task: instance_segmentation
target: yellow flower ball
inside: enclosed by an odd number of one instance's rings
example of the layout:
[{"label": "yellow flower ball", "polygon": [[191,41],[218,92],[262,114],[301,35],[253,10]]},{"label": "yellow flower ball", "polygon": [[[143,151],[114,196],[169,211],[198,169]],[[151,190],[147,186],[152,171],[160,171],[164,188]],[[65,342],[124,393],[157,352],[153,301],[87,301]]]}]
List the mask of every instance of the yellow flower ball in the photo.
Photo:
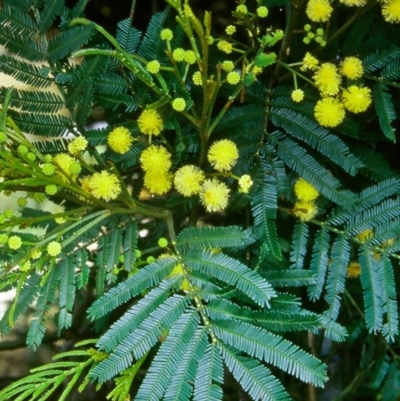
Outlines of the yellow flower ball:
[{"label": "yellow flower ball", "polygon": [[257,16],[260,18],[266,18],[268,15],[268,11],[267,7],[263,6],[261,6],[257,8],[256,13],[257,11]]},{"label": "yellow flower ball", "polygon": [[121,185],[119,180],[116,175],[103,170],[104,171],[94,173],[91,177],[89,181],[89,185],[91,194],[95,197],[103,200],[107,202],[116,199],[119,195],[121,191]]},{"label": "yellow flower ball", "polygon": [[371,229],[367,229],[362,232],[358,233],[355,237],[360,240],[364,242],[369,239],[373,238],[374,234],[373,230]]},{"label": "yellow flower ball", "polygon": [[196,61],[196,53],[192,50],[188,50],[185,52],[184,61],[191,65],[195,63]]},{"label": "yellow flower ball", "polygon": [[186,165],[177,170],[175,174],[174,181],[174,185],[177,191],[183,195],[187,197],[199,193],[201,189],[201,185],[205,178],[204,172],[198,167],[193,165]]},{"label": "yellow flower ball", "polygon": [[236,12],[242,14],[246,15],[248,12],[247,6],[243,4],[239,4],[236,8]]},{"label": "yellow flower ball", "polygon": [[318,66],[319,62],[319,60],[313,56],[312,57],[311,53],[307,52],[302,61],[303,61],[303,65],[300,68],[300,70],[304,71],[311,70],[316,70]]},{"label": "yellow flower ball", "polygon": [[115,152],[120,154],[124,154],[128,152],[132,144],[133,139],[129,130],[125,127],[116,127],[109,133],[107,141],[111,149]]},{"label": "yellow flower ball", "polygon": [[14,250],[18,250],[22,245],[22,241],[20,237],[15,235],[8,237],[8,245],[10,249]]},{"label": "yellow flower ball", "polygon": [[58,167],[61,171],[62,172],[57,172],[60,177],[63,181],[67,181],[67,177],[71,178],[73,180],[77,179],[75,178],[77,177],[71,176],[71,165],[77,161],[74,158],[69,155],[65,153],[61,153],[54,156],[53,160],[53,164]]},{"label": "yellow flower ball", "polygon": [[152,74],[157,74],[160,70],[161,66],[158,60],[151,60],[153,61],[149,61],[146,66],[147,71]]},{"label": "yellow flower ball", "polygon": [[145,149],[142,153],[140,157],[140,161],[142,169],[147,173],[160,174],[166,174],[171,166],[171,155],[165,147],[161,146],[152,145]]},{"label": "yellow flower ball", "polygon": [[183,48],[175,48],[172,54],[173,60],[179,62],[184,61],[185,56],[186,52]]},{"label": "yellow flower ball", "polygon": [[362,62],[359,58],[355,57],[346,57],[341,64],[340,69],[341,74],[351,79],[357,79],[363,76],[364,71]]},{"label": "yellow flower ball", "polygon": [[222,40],[218,42],[217,47],[219,50],[224,52],[227,54],[228,54],[232,53],[233,47],[234,46],[230,43],[224,40]]},{"label": "yellow flower ball", "polygon": [[142,112],[137,121],[140,132],[147,135],[151,135],[158,136],[164,128],[163,121],[160,115],[157,110],[153,109],[147,109]]},{"label": "yellow flower ball", "polygon": [[225,33],[226,31],[227,35],[231,35],[235,33],[236,31],[236,27],[233,25],[228,25],[225,30]]},{"label": "yellow flower ball", "polygon": [[238,182],[239,188],[239,192],[247,194],[253,184],[253,182],[250,176],[246,174],[240,177]]},{"label": "yellow flower ball", "polygon": [[296,182],[294,186],[294,191],[296,195],[299,200],[305,202],[309,202],[313,201],[319,196],[319,192],[310,184],[305,180],[303,178],[299,178]]},{"label": "yellow flower ball", "polygon": [[388,0],[383,3],[382,8],[382,14],[384,18],[387,22],[394,23],[399,23],[400,21],[400,0]]},{"label": "yellow flower ball", "polygon": [[144,176],[144,186],[149,192],[153,194],[160,195],[164,194],[170,190],[172,186],[172,174],[168,172],[162,173],[146,172]]},{"label": "yellow flower ball", "polygon": [[361,272],[361,266],[358,262],[354,261],[355,262],[350,262],[347,268],[347,277],[350,278],[356,278],[360,276]]},{"label": "yellow flower ball", "polygon": [[214,142],[212,146],[209,149],[207,156],[210,163],[216,170],[221,172],[226,171],[230,171],[237,161],[239,154],[236,144],[229,140],[225,139]]},{"label": "yellow flower ball", "polygon": [[304,94],[303,90],[299,89],[297,89],[292,91],[291,96],[292,100],[296,102],[301,102],[304,98]]},{"label": "yellow flower ball", "polygon": [[49,243],[47,247],[47,252],[50,256],[54,257],[59,255],[60,254],[62,250],[62,245],[55,241],[53,241]]},{"label": "yellow flower ball", "polygon": [[216,179],[207,179],[203,184],[200,193],[200,199],[202,203],[208,212],[217,212],[225,209],[228,203],[228,198],[230,190],[225,184],[221,182]]},{"label": "yellow flower ball", "polygon": [[342,99],[344,107],[348,110],[354,113],[358,113],[366,111],[372,102],[371,94],[371,90],[366,87],[358,87],[352,84],[348,89],[343,91],[342,95]]},{"label": "yellow flower ball", "polygon": [[229,60],[226,60],[221,63],[222,70],[224,70],[226,72],[231,72],[235,67],[234,63],[233,62]]},{"label": "yellow flower ball", "polygon": [[333,9],[330,3],[330,1],[326,0],[309,0],[306,7],[306,13],[309,19],[314,22],[324,22],[328,21],[332,13]]},{"label": "yellow flower ball", "polygon": [[241,81],[241,77],[239,73],[235,71],[232,71],[227,74],[227,80],[228,84],[232,85],[236,85],[237,84]]},{"label": "yellow flower ball", "polygon": [[194,85],[199,86],[203,85],[202,84],[202,76],[200,71],[196,71],[192,76],[192,80],[194,84]]},{"label": "yellow flower ball", "polygon": [[311,220],[317,215],[318,211],[318,209],[316,205],[312,202],[306,202],[300,201],[295,203],[294,207],[293,212],[294,215],[299,218],[299,220],[303,222],[307,222]]},{"label": "yellow flower ball", "polygon": [[162,29],[160,35],[161,40],[167,41],[171,41],[173,38],[173,33],[171,29],[165,28],[167,29]]},{"label": "yellow flower ball", "polygon": [[316,71],[313,78],[318,89],[321,92],[322,96],[332,96],[336,95],[339,91],[339,86],[341,82],[341,77],[335,65],[331,63],[323,63]]},{"label": "yellow flower ball", "polygon": [[328,97],[320,100],[317,103],[314,110],[314,115],[317,121],[321,126],[328,127],[335,127],[339,125],[344,119],[345,115],[345,110],[342,104],[335,98]]},{"label": "yellow flower ball", "polygon": [[176,111],[181,112],[185,110],[186,106],[186,102],[184,98],[177,98],[173,100],[172,104],[172,108]]},{"label": "yellow flower ball", "polygon": [[85,151],[88,145],[88,141],[83,136],[79,136],[74,139],[68,144],[68,150],[71,155],[75,156]]}]

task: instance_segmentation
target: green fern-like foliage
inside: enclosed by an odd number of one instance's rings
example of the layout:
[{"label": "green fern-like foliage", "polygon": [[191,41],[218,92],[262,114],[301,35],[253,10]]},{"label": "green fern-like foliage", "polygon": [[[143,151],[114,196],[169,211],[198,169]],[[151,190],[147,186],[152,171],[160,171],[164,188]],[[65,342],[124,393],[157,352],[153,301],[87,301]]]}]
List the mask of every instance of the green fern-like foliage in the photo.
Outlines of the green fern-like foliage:
[{"label": "green fern-like foliage", "polygon": [[[335,3],[328,25],[314,21],[306,2],[295,6],[286,1],[243,3],[231,10],[232,25],[219,34],[208,11],[199,13],[190,1],[166,0],[166,10],[153,14],[144,32],[135,29],[134,0],[130,15],[117,24],[115,37],[97,23],[84,18],[88,0],[79,0],[71,9],[64,0],[2,0],[0,8],[0,43],[7,51],[0,56],[1,72],[17,82],[10,87],[0,87],[0,164],[2,196],[15,194],[14,208],[0,209],[0,291],[14,290],[16,296],[0,320],[0,333],[10,335],[18,318],[32,309],[25,343],[36,351],[46,339],[51,319],[61,339],[68,333],[97,340],[77,341],[75,349],[55,355],[55,362],[32,370],[30,375],[0,391],[0,400],[46,400],[56,393],[62,401],[90,386],[111,401],[248,399],[279,401],[299,399],[299,388],[315,400],[315,386],[322,389],[330,378],[328,366],[338,354],[337,343],[347,350],[352,346],[361,357],[352,358],[341,398],[353,390],[361,400],[360,383],[371,388],[377,400],[389,401],[400,384],[397,345],[399,341],[398,272],[396,268],[400,254],[400,177],[389,151],[396,146],[399,110],[400,54],[399,21],[391,21],[380,2],[355,7]],[[267,8],[285,10],[288,18],[267,19]],[[324,79],[317,76],[327,62],[336,74]],[[336,108],[317,109],[331,99]],[[56,26],[57,34],[48,40],[48,30]],[[365,91],[357,99],[351,96],[351,90]],[[357,71],[345,71],[346,61]]]}]

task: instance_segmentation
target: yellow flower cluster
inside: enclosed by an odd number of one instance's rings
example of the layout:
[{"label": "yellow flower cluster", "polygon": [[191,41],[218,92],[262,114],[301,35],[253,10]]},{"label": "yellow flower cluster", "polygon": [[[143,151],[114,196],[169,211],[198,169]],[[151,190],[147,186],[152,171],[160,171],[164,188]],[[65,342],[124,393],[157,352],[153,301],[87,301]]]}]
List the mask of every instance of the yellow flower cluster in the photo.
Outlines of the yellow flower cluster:
[{"label": "yellow flower cluster", "polygon": [[68,150],[71,155],[76,156],[85,151],[88,145],[88,141],[83,136],[79,136],[74,139],[68,144]]},{"label": "yellow flower cluster", "polygon": [[[355,85],[351,85],[346,89],[341,88],[342,77],[354,80],[361,78],[364,73],[362,61],[358,58],[353,56],[344,58],[338,67],[332,63],[326,62],[318,66],[319,63],[317,59],[309,53],[306,53],[300,70],[305,71],[309,70],[314,71],[313,78],[315,85],[319,91],[322,99],[318,100],[314,109],[314,114],[315,118],[320,125],[325,127],[332,128],[337,126],[345,119],[345,109],[354,113],[360,113],[366,111],[372,102],[371,90],[369,88]],[[293,90],[291,98],[295,101],[302,101],[301,94]]]},{"label": "yellow flower cluster", "polygon": [[400,23],[400,0],[385,0],[387,1],[383,1],[382,10],[382,14],[384,18],[387,22],[394,23]]},{"label": "yellow flower cluster", "polygon": [[299,221],[305,222],[309,221],[315,217],[318,213],[318,209],[315,203],[316,198],[319,196],[319,192],[312,185],[302,178],[299,178],[296,182],[294,186],[294,191],[296,196],[298,200],[295,204],[293,210],[293,214],[301,220]]},{"label": "yellow flower cluster", "polygon": [[112,130],[109,134],[107,140],[108,144],[113,151],[120,154],[124,154],[128,152],[132,144],[133,140],[129,130],[125,127],[117,127]]},{"label": "yellow flower cluster", "polygon": [[323,63],[316,71],[313,77],[315,84],[320,92],[322,96],[333,96],[339,93],[339,86],[341,82],[341,76],[338,71],[335,65],[331,63]]},{"label": "yellow flower cluster", "polygon": [[228,198],[230,190],[225,184],[221,182],[216,179],[207,179],[203,184],[200,193],[200,199],[202,203],[208,212],[217,212],[225,209],[228,203]]},{"label": "yellow flower cluster", "polygon": [[205,178],[204,172],[198,167],[193,165],[185,165],[176,171],[174,178],[174,185],[177,191],[183,195],[187,197],[192,195],[199,194],[201,189],[201,185]]},{"label": "yellow flower cluster", "polygon": [[169,170],[172,164],[171,161],[171,155],[165,147],[161,146],[151,145],[141,153],[140,160],[141,166],[145,173],[144,180],[144,185],[151,193],[159,195],[165,194],[172,186],[172,181],[173,177]]},{"label": "yellow flower cluster", "polygon": [[[104,171],[94,173],[87,181],[87,184],[89,188],[89,192],[96,198],[101,199],[107,202],[116,199],[119,195],[121,191],[121,185],[119,180],[116,175],[103,170]],[[82,180],[81,183],[82,186]]]},{"label": "yellow flower cluster", "polygon": [[324,22],[328,21],[332,13],[333,9],[329,0],[309,0],[306,7],[306,14],[311,21],[316,22]]},{"label": "yellow flower cluster", "polygon": [[142,112],[137,121],[140,132],[147,135],[152,135],[156,136],[160,134],[164,127],[163,121],[160,115],[157,110],[151,109],[147,109]]},{"label": "yellow flower cluster", "polygon": [[335,127],[340,124],[343,120],[345,116],[345,110],[342,104],[338,99],[331,97],[327,97],[319,100],[316,104],[314,111],[314,115],[317,121],[321,126],[328,127]]},{"label": "yellow flower cluster", "polygon": [[350,262],[347,268],[347,277],[350,278],[357,278],[361,273],[361,265],[356,261],[352,261],[354,262]]},{"label": "yellow flower cluster", "polygon": [[230,171],[237,161],[239,154],[236,144],[230,140],[224,139],[215,142],[210,148],[207,156],[210,163],[216,170],[222,172],[226,171]]}]

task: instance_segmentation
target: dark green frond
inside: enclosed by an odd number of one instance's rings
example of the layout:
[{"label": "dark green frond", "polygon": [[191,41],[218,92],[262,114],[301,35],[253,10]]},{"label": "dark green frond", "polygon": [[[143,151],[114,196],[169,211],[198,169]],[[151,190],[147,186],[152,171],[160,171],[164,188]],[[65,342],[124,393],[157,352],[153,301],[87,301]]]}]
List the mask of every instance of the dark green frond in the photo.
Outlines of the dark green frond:
[{"label": "dark green frond", "polygon": [[282,256],[280,246],[278,239],[277,230],[275,222],[277,210],[277,184],[276,179],[271,173],[267,166],[266,162],[262,162],[260,168],[257,178],[254,185],[258,188],[254,195],[251,205],[252,214],[254,219],[254,223],[255,233],[260,240],[264,243],[270,253],[276,258],[281,260]]},{"label": "dark green frond", "polygon": [[[148,401],[156,399],[161,400],[165,391],[169,386],[174,377],[179,366],[189,346],[191,339],[195,333],[200,320],[198,313],[194,310],[189,309],[188,311],[181,315],[179,319],[174,324],[169,332],[167,337],[160,347],[151,364],[147,373],[140,386],[137,394],[134,400],[141,401]],[[183,399],[189,399],[189,397]]]},{"label": "dark green frond", "polygon": [[44,6],[40,13],[39,21],[40,23],[40,33],[42,34],[46,32],[51,26],[56,18],[59,14],[61,10],[64,5],[64,0],[53,0],[51,1],[46,1]]},{"label": "dark green frond", "polygon": [[176,264],[178,260],[171,258],[164,258],[158,260],[151,264],[141,269],[136,273],[110,290],[100,298],[89,308],[88,313],[92,319],[100,318],[110,311],[116,308],[141,292],[157,284],[170,274],[173,268]]},{"label": "dark green frond", "polygon": [[199,363],[205,353],[208,342],[207,332],[202,328],[198,328],[191,338],[185,353],[179,364],[178,368],[176,369],[174,377],[166,391],[163,399],[166,401],[176,401],[189,400],[193,392],[193,386]]},{"label": "dark green frond", "polygon": [[[157,342],[164,329],[168,331],[184,312],[188,304],[188,300],[184,297],[176,294],[169,298],[154,311],[124,340],[115,348],[108,358],[98,364],[90,373],[90,377],[101,382],[105,381],[118,374],[132,364],[133,358],[137,360],[147,353]],[[175,277],[175,282],[180,281]]]},{"label": "dark green frond", "polygon": [[49,47],[48,51],[47,58],[50,63],[54,63],[75,51],[89,40],[94,30],[94,25],[90,23],[90,25],[74,27],[56,36],[49,41]]},{"label": "dark green frond", "polygon": [[75,89],[68,95],[67,102],[68,106],[75,109],[78,112],[83,113],[79,110],[86,106],[86,108],[90,107],[90,101],[93,95],[94,88],[98,78],[102,76],[105,71],[107,64],[107,57],[96,57],[86,59],[77,67],[71,76],[71,83]]},{"label": "dark green frond", "polygon": [[312,147],[341,167],[352,175],[355,175],[358,169],[364,166],[355,156],[350,153],[349,149],[345,143],[326,129],[318,125],[317,123],[305,116],[283,107],[271,107],[271,119],[277,127],[281,127],[290,134]]},{"label": "dark green frond", "polygon": [[26,84],[33,87],[40,88],[46,88],[52,85],[52,79],[47,78],[47,74],[43,75],[44,66],[41,67],[37,65],[10,57],[5,55],[0,55],[0,68],[2,72],[9,75],[13,77],[17,80]]},{"label": "dark green frond", "polygon": [[28,133],[41,136],[50,137],[55,137],[60,136],[66,132],[68,125],[72,122],[66,117],[61,115],[23,112],[19,112],[14,110],[9,110],[9,114],[22,130]]},{"label": "dark green frond", "polygon": [[11,327],[19,316],[26,311],[35,299],[40,289],[39,285],[41,278],[38,274],[33,274],[25,280],[25,277],[21,277],[19,284],[20,286],[22,282],[22,287],[17,290],[17,297],[18,303],[15,299],[13,302],[7,309],[0,321],[0,333],[7,335],[11,332]]},{"label": "dark green frond", "polygon": [[99,349],[104,349],[107,353],[113,349],[133,331],[148,316],[163,303],[164,303],[170,294],[171,289],[174,285],[174,281],[162,281],[160,285],[149,292],[126,312],[121,318],[116,321],[98,341],[97,345]]},{"label": "dark green frond", "polygon": [[[319,315],[319,319],[321,326],[324,330],[324,335],[325,337],[337,342],[342,342],[348,337],[348,333],[346,328],[342,326],[334,320],[331,319],[326,312],[321,315]],[[316,331],[317,334],[320,331]]]},{"label": "dark green frond", "polygon": [[269,307],[269,300],[275,296],[275,292],[269,283],[265,280],[257,273],[253,271],[239,261],[221,253],[213,254],[210,252],[198,252],[192,251],[183,256],[183,261],[191,268],[197,271],[203,272],[237,288],[261,306],[265,306]]},{"label": "dark green frond", "polygon": [[382,292],[383,300],[387,315],[387,321],[383,325],[382,329],[382,333],[388,342],[393,342],[395,338],[399,333],[399,315],[397,299],[395,279],[392,263],[387,255],[382,255],[383,270],[381,278],[382,286]]},{"label": "dark green frond", "polygon": [[329,231],[323,227],[317,232],[313,245],[313,248],[310,267],[312,272],[315,276],[315,285],[308,286],[308,295],[310,299],[314,300],[319,299],[322,293],[324,283],[329,262],[329,255],[328,257],[330,237]]},{"label": "dark green frond", "polygon": [[339,191],[340,182],[326,169],[321,165],[303,148],[283,134],[276,131],[269,136],[274,142],[276,141],[278,154],[285,163],[307,181],[317,188],[318,191],[332,201],[347,208],[351,208],[356,199],[356,195],[348,191]]},{"label": "dark green frond", "polygon": [[292,294],[287,293],[277,292],[277,297],[272,299],[271,302],[271,309],[273,310],[277,310],[289,312],[295,312],[300,310],[300,306],[301,304],[299,298]]},{"label": "dark green frond", "polygon": [[54,300],[58,286],[61,270],[61,269],[53,267],[50,273],[47,277],[47,279],[40,291],[32,321],[31,321],[27,335],[27,345],[35,350],[41,345],[46,329],[46,314]]},{"label": "dark green frond", "polygon": [[382,258],[377,259],[373,253],[365,246],[361,246],[359,254],[359,259],[361,266],[361,282],[363,290],[365,309],[365,318],[367,329],[371,332],[375,333],[381,330],[383,324],[384,306],[382,277],[384,277],[384,268]]},{"label": "dark green frond", "polygon": [[309,270],[304,269],[294,270],[271,270],[266,270],[259,273],[274,287],[285,287],[283,288],[291,287],[312,286],[316,281],[316,276],[314,272]]},{"label": "dark green frond", "polygon": [[380,125],[383,132],[386,137],[390,140],[394,142],[396,141],[395,132],[395,128],[393,128],[391,124],[396,118],[396,114],[391,94],[388,90],[387,86],[379,82],[374,85],[373,90],[373,95],[375,107],[379,120]]},{"label": "dark green frond", "polygon": [[58,323],[60,328],[69,328],[72,324],[72,316],[71,312],[73,308],[74,304],[75,294],[75,265],[72,256],[66,256],[60,263],[61,274],[60,279],[59,308],[60,307]]},{"label": "dark green frond", "polygon": [[363,208],[367,208],[374,205],[378,204],[386,198],[394,195],[400,193],[400,182],[399,178],[392,177],[385,180],[381,181],[374,185],[367,188],[360,192],[359,196],[360,200],[360,203]]},{"label": "dark green frond", "polygon": [[387,81],[394,81],[399,78],[400,78],[400,58],[395,60],[394,60],[387,65],[386,66],[382,71],[381,74],[382,78]]},{"label": "dark green frond", "polygon": [[58,137],[56,138],[48,139],[44,140],[32,141],[33,145],[41,152],[44,154],[53,154],[67,151],[68,142],[67,140],[63,138]]},{"label": "dark green frond", "polygon": [[22,57],[27,60],[32,61],[41,61],[45,59],[46,50],[42,44],[33,38],[19,35],[19,34],[11,32],[5,24],[0,25],[0,44],[5,46],[8,50],[17,55]]},{"label": "dark green frond", "polygon": [[129,53],[134,54],[138,46],[142,35],[140,31],[139,31],[131,25],[132,21],[130,18],[128,18],[121,21],[117,23],[116,39],[121,47],[123,49]]},{"label": "dark green frond", "polygon": [[213,344],[209,344],[203,357],[201,358],[195,380],[195,387],[193,401],[222,401],[223,397],[223,394],[221,386],[224,380],[223,375],[223,361],[218,347]]},{"label": "dark green frond", "polygon": [[400,394],[400,363],[398,360],[394,360],[391,364],[388,370],[383,386],[382,397],[381,401],[393,401],[393,394]]},{"label": "dark green frond", "polygon": [[[14,89],[10,103],[10,107],[14,107],[19,108],[25,111],[31,112],[46,113],[56,113],[64,107],[64,103],[63,99],[59,96],[51,92],[38,91],[22,90]],[[0,102],[3,102],[5,95],[7,91],[6,88],[0,88]]]},{"label": "dark green frond", "polygon": [[292,248],[290,254],[290,258],[291,266],[289,267],[296,269],[304,269],[304,259],[306,255],[307,251],[307,245],[309,229],[307,224],[300,222],[296,224],[293,232],[292,243]]},{"label": "dark green frond", "polygon": [[355,235],[360,233],[366,230],[373,228],[397,218],[400,214],[400,199],[393,199],[389,198],[379,204],[376,205],[351,217],[348,222],[346,229],[346,234]]},{"label": "dark green frond", "polygon": [[262,365],[259,361],[243,356],[233,348],[220,343],[218,346],[220,348],[225,364],[232,373],[234,377],[240,384],[245,391],[251,396],[253,400],[280,401],[289,401],[291,398],[277,378],[272,375],[269,369]]},{"label": "dark green frond", "polygon": [[132,263],[136,260],[136,256],[135,252],[137,248],[138,227],[135,221],[133,221],[126,225],[123,235],[123,251],[122,251],[124,258],[124,266],[126,271],[131,271],[132,267]]},{"label": "dark green frond", "polygon": [[272,334],[265,330],[246,323],[241,323],[234,321],[216,321],[211,324],[215,333],[220,340],[229,345],[252,356],[260,359],[275,366],[307,383],[313,383],[315,386],[322,387],[326,379],[326,366],[313,356],[305,352],[295,345],[279,336]]},{"label": "dark green frond", "polygon": [[332,246],[330,258],[330,263],[328,266],[328,274],[326,284],[326,292],[325,299],[329,305],[329,312],[328,314],[331,319],[335,320],[339,314],[341,295],[344,292],[347,268],[350,257],[350,244],[343,236],[336,239]]},{"label": "dark green frond", "polygon": [[117,95],[126,92],[127,87],[124,79],[119,75],[113,72],[108,71],[104,71],[104,73],[100,74],[97,78],[97,85],[96,90],[98,93],[102,93],[110,95]]},{"label": "dark green frond", "polygon": [[250,230],[244,230],[237,226],[229,226],[227,227],[197,227],[187,228],[181,231],[176,240],[176,245],[182,252],[186,252],[190,250],[204,250],[216,248],[234,248],[239,249],[249,245],[255,241]]},{"label": "dark green frond", "polygon": [[389,49],[386,49],[382,51],[377,50],[373,53],[364,58],[363,62],[364,68],[366,73],[371,73],[384,67],[392,61],[400,58],[400,48],[392,45]]},{"label": "dark green frond", "polygon": [[34,38],[38,33],[38,28],[33,20],[24,12],[22,12],[16,7],[11,6],[6,3],[0,11],[0,26],[5,26],[14,34],[24,36],[30,38]]},{"label": "dark green frond", "polygon": [[289,332],[296,331],[311,330],[320,327],[320,320],[319,315],[307,311],[303,311],[296,313],[292,313],[273,311],[255,311],[252,316],[257,325],[270,331],[277,332]]},{"label": "dark green frond", "polygon": [[162,53],[164,48],[164,44],[160,38],[160,32],[163,26],[166,17],[168,13],[169,9],[168,8],[164,11],[153,14],[151,19],[148,25],[147,24],[147,29],[138,49],[138,55],[139,55],[149,61],[152,60],[161,60],[166,57]]},{"label": "dark green frond", "polygon": [[208,305],[205,308],[205,312],[210,319],[215,320],[237,320],[246,321],[250,323],[254,320],[252,316],[252,310],[246,307],[242,307],[230,301],[223,299],[215,299],[210,301]]}]

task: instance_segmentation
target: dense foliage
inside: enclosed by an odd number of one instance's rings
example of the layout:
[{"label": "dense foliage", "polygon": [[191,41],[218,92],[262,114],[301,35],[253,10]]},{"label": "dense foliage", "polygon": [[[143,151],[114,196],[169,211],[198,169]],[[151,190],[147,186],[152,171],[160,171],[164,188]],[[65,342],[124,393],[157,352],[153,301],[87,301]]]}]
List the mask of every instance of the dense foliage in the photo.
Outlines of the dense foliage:
[{"label": "dense foliage", "polygon": [[[56,394],[59,401],[93,386],[104,395],[104,382],[112,383],[105,392],[108,400],[288,400],[316,399],[316,388],[332,384],[329,366],[345,347],[353,347],[349,370],[336,400],[349,396],[359,400],[366,386],[372,399],[394,401],[400,389],[398,298],[400,245],[400,178],[389,149],[395,144],[400,82],[400,0],[254,0],[234,2],[224,32],[214,28],[211,12],[193,13],[189,0],[166,0],[166,11],[154,14],[144,34],[134,28],[134,0],[130,16],[119,22],[115,37],[85,16],[86,0],[67,8],[64,0],[3,0],[0,11],[0,42],[7,50],[0,58],[1,71],[15,80],[13,87],[0,87],[0,158],[2,195],[15,197],[15,207],[0,213],[0,290],[15,289],[16,297],[0,321],[0,331],[7,336],[18,318],[32,306],[34,311],[26,338],[27,346],[38,349],[46,335],[48,318],[56,321],[61,339],[66,331],[74,332],[75,349],[57,354],[54,363],[34,369],[31,374],[0,391],[0,400],[47,400]],[[48,312],[55,304],[59,307],[56,318]],[[58,30],[50,39],[49,28]]]}]

